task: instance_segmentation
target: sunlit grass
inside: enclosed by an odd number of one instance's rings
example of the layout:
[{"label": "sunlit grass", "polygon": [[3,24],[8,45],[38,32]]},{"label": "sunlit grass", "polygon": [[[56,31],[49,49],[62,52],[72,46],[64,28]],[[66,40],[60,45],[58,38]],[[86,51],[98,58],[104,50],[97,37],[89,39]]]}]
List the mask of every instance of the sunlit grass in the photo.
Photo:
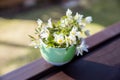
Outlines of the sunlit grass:
[{"label": "sunlit grass", "polygon": [[103,30],[104,28],[105,30],[105,27],[101,25],[94,23],[90,24],[86,27],[90,30],[90,32],[91,36],[92,35]]},{"label": "sunlit grass", "polygon": [[[24,65],[34,61],[36,59],[40,58],[41,56],[39,52],[39,49],[29,48],[25,49],[21,49],[25,51],[23,52],[19,51],[16,55],[16,56],[13,57],[15,58],[8,57],[8,54],[6,57],[10,58],[8,59],[4,58],[4,62],[1,64],[0,69],[0,75],[2,75],[12,71],[22,66],[24,66]],[[23,54],[20,55],[20,53],[25,53],[22,55]],[[18,48],[13,48],[19,50],[19,48],[17,49]],[[17,55],[18,53],[19,55]]]},{"label": "sunlit grass", "polygon": [[[0,29],[0,74],[4,74],[19,67],[24,65],[40,57],[40,55],[39,50],[29,47],[30,41],[28,35],[28,34],[32,34],[32,31],[34,34],[34,29],[36,26],[36,25],[35,21],[31,20],[27,20],[15,19],[8,19],[0,18],[0,26],[1,24]],[[12,66],[13,65],[15,66]]]}]

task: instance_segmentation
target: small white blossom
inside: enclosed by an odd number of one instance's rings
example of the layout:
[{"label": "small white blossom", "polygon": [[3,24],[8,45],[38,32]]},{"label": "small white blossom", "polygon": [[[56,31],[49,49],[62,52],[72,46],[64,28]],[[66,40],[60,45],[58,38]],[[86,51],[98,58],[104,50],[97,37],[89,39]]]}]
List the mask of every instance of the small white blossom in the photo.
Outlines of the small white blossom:
[{"label": "small white blossom", "polygon": [[38,26],[42,26],[43,21],[40,19],[37,20]]},{"label": "small white blossom", "polygon": [[82,41],[80,45],[76,47],[77,53],[77,57],[80,53],[80,55],[83,55],[83,51],[88,52],[88,47],[85,43],[85,40],[83,38]]},{"label": "small white blossom", "polygon": [[85,18],[86,23],[91,23],[92,22],[92,18],[93,17],[89,16]]},{"label": "small white blossom", "polygon": [[61,25],[62,27],[66,27],[68,24],[68,20],[66,19],[62,20],[61,21]]},{"label": "small white blossom", "polygon": [[42,38],[45,38],[47,41],[47,39],[49,36],[49,30],[45,27],[43,28],[42,29],[40,33],[40,37]]},{"label": "small white blossom", "polygon": [[78,23],[81,23],[83,17],[84,16],[77,13],[76,14],[74,18],[76,20],[77,20]]},{"label": "small white blossom", "polygon": [[70,35],[76,35],[76,33],[78,29],[78,28],[74,26],[70,32]]},{"label": "small white blossom", "polygon": [[72,12],[69,8],[66,12],[66,16],[69,17],[71,17],[72,13]]},{"label": "small white blossom", "polygon": [[52,28],[53,28],[51,20],[51,17],[48,21],[48,23],[47,27]]},{"label": "small white blossom", "polygon": [[79,30],[77,33],[76,31],[76,35],[80,41],[81,37],[81,32]]},{"label": "small white blossom", "polygon": [[70,39],[68,36],[65,36],[66,47],[69,47]]},{"label": "small white blossom", "polygon": [[73,45],[77,43],[76,38],[76,36],[74,35],[69,35],[70,43],[70,45]]},{"label": "small white blossom", "polygon": [[40,36],[42,38],[43,38],[47,39],[49,35],[47,32],[43,32]]},{"label": "small white blossom", "polygon": [[57,42],[59,44],[63,44],[65,40],[64,41],[64,37],[63,34],[58,34],[60,35],[54,34],[55,39],[54,37],[55,42]]}]

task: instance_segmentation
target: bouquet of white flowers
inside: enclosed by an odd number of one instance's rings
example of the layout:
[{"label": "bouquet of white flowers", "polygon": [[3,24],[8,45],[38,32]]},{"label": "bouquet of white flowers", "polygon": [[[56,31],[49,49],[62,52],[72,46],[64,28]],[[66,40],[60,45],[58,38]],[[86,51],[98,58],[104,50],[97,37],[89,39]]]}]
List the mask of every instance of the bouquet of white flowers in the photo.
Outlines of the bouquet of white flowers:
[{"label": "bouquet of white flowers", "polygon": [[92,17],[90,16],[83,18],[83,15],[82,15],[78,13],[76,13],[73,17],[72,12],[69,8],[66,12],[66,15],[62,17],[59,21],[53,22],[52,19],[49,19],[47,24],[43,23],[44,22],[40,19],[37,20],[38,26],[35,30],[35,34],[39,37],[36,38],[32,36],[29,37],[31,37],[33,42],[35,46],[35,47],[39,47],[41,44],[42,43],[46,44],[48,46],[46,47],[61,48],[67,48],[71,46],[75,46],[76,47],[76,51],[77,55],[81,54],[82,55],[84,50],[85,51],[88,52],[88,47],[85,42],[84,36],[83,35],[89,36],[90,34],[89,35],[89,30],[86,29],[86,25],[90,23],[91,23],[92,19]]}]

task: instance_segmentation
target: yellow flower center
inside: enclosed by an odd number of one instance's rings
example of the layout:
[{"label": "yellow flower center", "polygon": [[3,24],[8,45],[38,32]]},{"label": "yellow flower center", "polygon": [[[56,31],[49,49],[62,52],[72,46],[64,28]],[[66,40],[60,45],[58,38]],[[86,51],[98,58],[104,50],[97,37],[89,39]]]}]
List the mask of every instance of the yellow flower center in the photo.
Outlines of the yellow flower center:
[{"label": "yellow flower center", "polygon": [[72,32],[72,35],[75,35],[75,32]]},{"label": "yellow flower center", "polygon": [[59,38],[58,43],[62,44],[60,43],[63,43],[63,41],[64,40],[60,39]]}]

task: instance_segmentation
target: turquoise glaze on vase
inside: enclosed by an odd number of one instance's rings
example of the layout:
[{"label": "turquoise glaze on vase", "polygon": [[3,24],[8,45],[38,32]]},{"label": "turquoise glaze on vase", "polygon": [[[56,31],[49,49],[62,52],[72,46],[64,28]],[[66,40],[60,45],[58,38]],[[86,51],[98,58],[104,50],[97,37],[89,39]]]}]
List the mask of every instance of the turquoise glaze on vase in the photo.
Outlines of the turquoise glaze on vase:
[{"label": "turquoise glaze on vase", "polygon": [[48,63],[58,66],[63,65],[71,61],[73,58],[75,54],[75,46],[70,46],[70,47],[66,49],[67,48],[58,48],[46,47],[46,45],[41,45],[40,47],[40,51],[42,56]]}]

